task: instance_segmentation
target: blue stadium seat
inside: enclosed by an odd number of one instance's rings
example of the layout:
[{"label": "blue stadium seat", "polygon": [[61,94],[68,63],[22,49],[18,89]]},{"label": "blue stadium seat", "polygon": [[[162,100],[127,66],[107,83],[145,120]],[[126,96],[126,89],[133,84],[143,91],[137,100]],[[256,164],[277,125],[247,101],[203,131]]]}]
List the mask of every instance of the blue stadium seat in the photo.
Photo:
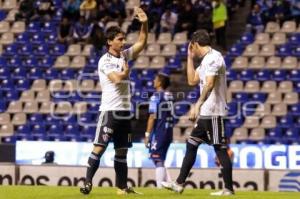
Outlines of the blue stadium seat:
[{"label": "blue stadium seat", "polygon": [[39,124],[33,124],[31,128],[32,130],[32,135],[38,136],[39,135],[45,135],[46,133],[46,125],[41,123]]},{"label": "blue stadium seat", "polygon": [[254,71],[252,70],[247,69],[249,70],[243,70],[240,74],[240,80],[245,81],[249,81],[255,79],[254,76]]},{"label": "blue stadium seat", "polygon": [[27,32],[23,32],[25,33],[19,34],[16,38],[16,39],[15,43],[18,44],[23,44],[21,45],[26,44],[29,42],[30,38],[30,34]]},{"label": "blue stadium seat", "polygon": [[61,79],[67,80],[70,79],[75,79],[77,78],[77,74],[75,70],[73,69],[67,68],[69,69],[65,69],[61,71]]},{"label": "blue stadium seat", "polygon": [[11,67],[21,67],[22,66],[22,62],[20,57],[12,57],[7,59],[7,63],[6,66]]},{"label": "blue stadium seat", "polygon": [[44,78],[48,80],[57,79],[59,79],[59,71],[57,69],[53,68],[49,68],[49,70],[48,68],[44,74]]},{"label": "blue stadium seat", "polygon": [[14,90],[14,81],[11,79],[3,79],[5,80],[0,80],[1,84],[0,82],[0,90],[2,90],[9,91]]},{"label": "blue stadium seat", "polygon": [[97,68],[98,64],[98,60],[99,59],[95,58],[92,57],[88,59],[87,64],[86,66],[92,68]]},{"label": "blue stadium seat", "polygon": [[244,49],[244,45],[240,43],[237,43],[235,44],[230,48],[228,54],[227,52],[227,56],[229,56],[233,58],[234,58],[241,55],[243,53]]},{"label": "blue stadium seat", "polygon": [[256,79],[260,81],[265,81],[273,79],[271,77],[271,71],[269,70],[260,70],[262,71],[258,71],[256,75]]},{"label": "blue stadium seat", "polygon": [[21,47],[18,52],[19,55],[24,56],[29,56],[33,54],[33,46],[29,43],[30,44],[26,44]]},{"label": "blue stadium seat", "polygon": [[300,56],[300,47],[296,47],[292,52],[292,56],[294,56],[298,58],[299,60]]},{"label": "blue stadium seat", "polygon": [[29,117],[29,122],[32,124],[40,124],[44,123],[45,119],[43,114],[39,114],[38,113],[34,114],[31,114]]},{"label": "blue stadium seat", "polygon": [[6,79],[10,77],[11,75],[11,73],[10,68],[4,67],[2,68],[1,66],[0,71],[0,79]]},{"label": "blue stadium seat", "polygon": [[278,123],[277,121],[277,126],[283,128],[288,128],[292,126],[293,126],[294,122],[293,120],[293,116],[289,115],[285,115],[287,116],[280,117]]},{"label": "blue stadium seat", "polygon": [[16,129],[16,133],[21,134],[31,134],[31,128],[30,124],[26,124],[22,125],[18,125]]},{"label": "blue stadium seat", "polygon": [[99,111],[99,109],[100,103],[88,103],[87,107],[88,111],[89,112],[94,113],[98,113]]},{"label": "blue stadium seat", "polygon": [[236,71],[232,70],[227,70],[226,73],[227,79],[228,81],[232,81],[238,79],[238,75]]},{"label": "blue stadium seat", "polygon": [[39,56],[45,56],[49,54],[49,46],[46,44],[42,44],[44,45],[38,45],[34,47],[34,55]]},{"label": "blue stadium seat", "polygon": [[180,59],[179,58],[175,56],[176,57],[173,57],[169,58],[168,63],[166,66],[167,68],[176,70],[180,70],[182,68]]},{"label": "blue stadium seat", "polygon": [[188,49],[188,43],[186,44],[182,44],[180,47],[178,52],[177,53],[176,57],[186,57]]},{"label": "blue stadium seat", "polygon": [[31,21],[33,22],[30,22],[27,28],[27,31],[31,33],[41,32],[39,31],[41,31],[40,22],[36,21]]},{"label": "blue stadium seat", "polygon": [[18,45],[15,43],[12,44],[7,46],[2,54],[4,56],[15,56],[17,53],[18,49]]},{"label": "blue stadium seat", "polygon": [[41,32],[45,33],[49,33],[56,32],[58,24],[57,24],[53,22],[48,22],[44,23],[41,29]]},{"label": "blue stadium seat", "polygon": [[227,120],[227,125],[228,127],[237,128],[241,126],[244,122],[244,119],[241,117],[233,117],[235,118],[231,118]]},{"label": "blue stadium seat", "polygon": [[273,80],[278,81],[282,81],[286,80],[287,76],[287,72],[284,70],[276,70],[273,72],[272,79]]},{"label": "blue stadium seat", "polygon": [[298,46],[300,43],[300,34],[299,33],[296,33],[292,34],[289,38],[289,39],[288,43],[294,46]]},{"label": "blue stadium seat", "polygon": [[60,44],[56,44],[52,46],[51,46],[49,50],[50,50],[50,54],[56,56],[60,56],[64,54],[66,50],[66,47],[64,45]]},{"label": "blue stadium seat", "polygon": [[48,134],[60,134],[62,133],[64,129],[63,130],[63,125],[59,123],[57,124],[51,124],[48,129]]},{"label": "blue stadium seat", "polygon": [[26,79],[21,79],[17,80],[17,81],[15,85],[15,89],[22,91],[27,90],[30,88],[31,84],[30,80]]},{"label": "blue stadium seat", "polygon": [[16,136],[1,136],[1,142],[4,143],[10,143],[8,144],[16,143]]},{"label": "blue stadium seat", "polygon": [[22,68],[18,67],[20,68],[15,68],[13,71],[12,77],[14,78],[12,79],[26,79],[27,74],[27,70],[26,68]]},{"label": "blue stadium seat", "polygon": [[81,130],[80,131],[80,126],[77,124],[68,124],[67,126],[66,124],[65,131],[65,136],[68,135],[79,135],[79,134]]},{"label": "blue stadium seat", "polygon": [[291,104],[290,111],[289,111],[292,115],[296,116],[300,116],[300,103],[292,105]]},{"label": "blue stadium seat", "polygon": [[154,80],[155,74],[156,74],[156,70],[146,69],[145,69],[141,71],[141,76],[139,77],[143,80],[149,81],[150,80]]},{"label": "blue stadium seat", "polygon": [[91,113],[85,113],[79,116],[78,117],[79,122],[83,124],[90,124],[95,123],[95,120],[93,120],[93,114]]},{"label": "blue stadium seat", "polygon": [[28,56],[25,60],[24,58],[23,66],[26,67],[32,68],[33,67],[37,67],[38,63],[37,59],[35,58],[37,57],[32,57]]},{"label": "blue stadium seat", "polygon": [[86,134],[95,135],[96,130],[96,126],[94,126],[84,125],[82,129],[82,133]]},{"label": "blue stadium seat", "polygon": [[286,44],[279,46],[276,52],[276,56],[283,57],[290,56],[292,53],[292,49],[290,45],[289,44]]},{"label": "blue stadium seat", "polygon": [[300,70],[291,70],[289,76],[289,80],[293,81],[298,82],[300,81]]},{"label": "blue stadium seat", "polygon": [[31,68],[28,74],[28,78],[32,80],[39,79],[43,79],[44,70],[41,68]]},{"label": "blue stadium seat", "polygon": [[51,32],[53,33],[45,33],[45,43],[55,45],[57,42],[57,33],[55,32]]},{"label": "blue stadium seat", "polygon": [[186,101],[180,101],[183,103],[176,103],[175,107],[174,107],[176,116],[181,116],[185,114],[189,111],[190,107],[190,102]]},{"label": "blue stadium seat", "polygon": [[242,103],[247,102],[249,98],[249,94],[247,93],[240,92],[238,93],[233,94],[233,101],[237,100],[235,101],[240,102]]},{"label": "blue stadium seat", "polygon": [[30,39],[30,41],[32,44],[41,45],[45,43],[45,37],[43,33],[42,32],[38,32],[33,34],[32,35]]},{"label": "blue stadium seat", "polygon": [[249,33],[245,33],[241,38],[240,41],[242,45],[247,45],[253,43],[254,39],[254,38],[253,34],[248,32]]},{"label": "blue stadium seat", "polygon": [[6,59],[2,57],[0,57],[0,67],[6,67],[7,63]]},{"label": "blue stadium seat", "polygon": [[234,116],[236,116],[238,113],[239,105],[240,107],[239,103],[235,102],[231,102],[229,103],[228,104],[228,115],[229,117]]},{"label": "blue stadium seat", "polygon": [[[20,91],[16,90],[13,89],[13,88],[9,88],[11,89],[8,89],[4,95],[6,100],[9,101],[14,101],[19,99],[20,95]],[[1,86],[0,89],[2,89]]]},{"label": "blue stadium seat", "polygon": [[256,93],[252,94],[252,100],[254,101],[263,102],[261,103],[265,102],[265,101],[267,97],[267,93],[263,93],[259,92],[260,93]]},{"label": "blue stadium seat", "polygon": [[54,57],[48,56],[44,55],[46,56],[43,56],[39,63],[39,67],[40,66],[44,68],[49,68],[53,66],[55,61]]},{"label": "blue stadium seat", "polygon": [[299,129],[300,128],[291,128],[287,129],[287,130],[284,136],[283,137],[284,139],[289,140],[298,140],[300,138]]},{"label": "blue stadium seat", "polygon": [[93,142],[94,140],[95,135],[87,134],[80,134],[80,141],[85,142]]},{"label": "blue stadium seat", "polygon": [[186,100],[192,103],[196,103],[199,97],[199,92],[198,92],[193,91],[189,92],[186,98]]},{"label": "blue stadium seat", "polygon": [[282,138],[283,134],[283,132],[282,128],[278,127],[268,130],[267,134],[267,138],[270,139],[278,139]]},{"label": "blue stadium seat", "polygon": [[[1,100],[0,103],[0,113],[5,112],[7,108],[7,102],[3,100]],[[0,98],[3,99],[3,97],[4,96],[0,95]],[[2,92],[1,89],[0,92]]]}]

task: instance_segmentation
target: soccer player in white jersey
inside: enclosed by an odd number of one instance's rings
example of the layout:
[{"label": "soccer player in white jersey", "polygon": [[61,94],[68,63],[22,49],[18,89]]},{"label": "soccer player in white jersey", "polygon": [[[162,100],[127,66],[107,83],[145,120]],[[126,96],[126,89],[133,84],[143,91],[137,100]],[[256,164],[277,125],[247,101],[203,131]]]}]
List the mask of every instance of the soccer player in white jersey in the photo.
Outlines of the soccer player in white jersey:
[{"label": "soccer player in white jersey", "polygon": [[134,8],[134,16],[141,22],[141,28],[137,42],[128,49],[123,50],[125,43],[125,33],[118,27],[110,27],[106,32],[108,52],[101,57],[98,63],[98,70],[101,88],[102,88],[102,96],[100,108],[100,114],[97,126],[93,150],[88,160],[88,164],[84,186],[79,189],[84,194],[89,194],[92,189],[92,180],[99,166],[101,156],[105,151],[108,144],[111,139],[113,140],[115,152],[114,165],[116,176],[116,180],[117,194],[123,194],[138,193],[127,186],[128,167],[127,166],[127,150],[132,146],[131,135],[130,120],[132,119],[131,112],[129,80],[129,70],[127,62],[128,60],[136,58],[139,53],[143,50],[146,44],[148,32],[147,15],[139,8]]},{"label": "soccer player in white jersey", "polygon": [[[233,195],[234,193],[232,181],[232,164],[229,156],[227,152],[226,137],[225,138],[223,118],[226,114],[226,69],[225,62],[220,52],[215,50],[210,47],[210,38],[206,30],[199,30],[193,33],[188,49],[187,62],[187,77],[189,85],[194,86],[199,84],[200,88],[200,97],[196,103],[191,107],[190,114],[190,119],[196,121],[193,129],[186,143],[186,152],[179,175],[175,182],[162,182],[162,185],[166,188],[179,193],[182,193],[184,189],[183,187],[187,177],[196,159],[198,146],[204,142],[213,146],[221,165],[221,171],[225,185],[225,189],[217,192],[211,193],[211,195]],[[196,56],[203,59],[195,71],[193,60]]]}]

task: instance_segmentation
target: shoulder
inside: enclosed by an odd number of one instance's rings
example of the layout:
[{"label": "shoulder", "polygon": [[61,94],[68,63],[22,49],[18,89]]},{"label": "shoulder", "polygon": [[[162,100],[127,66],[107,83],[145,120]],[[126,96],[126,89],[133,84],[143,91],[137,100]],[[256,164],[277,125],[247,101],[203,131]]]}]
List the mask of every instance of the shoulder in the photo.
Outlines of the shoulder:
[{"label": "shoulder", "polygon": [[208,66],[213,66],[222,64],[223,57],[221,53],[220,52],[213,49],[212,49],[207,56],[205,60],[205,64]]}]

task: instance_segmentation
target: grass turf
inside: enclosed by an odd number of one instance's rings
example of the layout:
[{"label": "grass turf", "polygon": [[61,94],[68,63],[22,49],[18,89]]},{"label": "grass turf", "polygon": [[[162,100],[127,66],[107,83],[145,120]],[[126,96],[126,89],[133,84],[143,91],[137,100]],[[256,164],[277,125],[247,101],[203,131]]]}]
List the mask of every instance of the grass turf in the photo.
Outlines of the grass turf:
[{"label": "grass turf", "polygon": [[[88,195],[82,195],[79,191],[79,187],[64,187],[42,186],[0,186],[0,198],[3,199],[97,199],[101,198],[104,199],[113,199],[128,198],[151,199],[195,199],[197,198],[202,199],[206,199],[221,198],[217,196],[209,196],[210,190],[186,189],[182,195],[171,192],[167,190],[159,190],[152,188],[136,188],[136,190],[143,193],[143,195],[130,195],[116,196],[116,188],[94,188],[92,192]],[[300,199],[300,193],[280,192],[265,192],[243,191],[237,191],[235,196],[225,196],[225,198],[238,199]]]}]

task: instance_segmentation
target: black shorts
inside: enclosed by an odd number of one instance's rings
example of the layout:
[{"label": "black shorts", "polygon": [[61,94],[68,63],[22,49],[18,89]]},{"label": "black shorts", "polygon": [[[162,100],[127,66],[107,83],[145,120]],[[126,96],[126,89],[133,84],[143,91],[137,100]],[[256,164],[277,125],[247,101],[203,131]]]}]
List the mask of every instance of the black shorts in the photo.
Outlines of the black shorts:
[{"label": "black shorts", "polygon": [[227,144],[227,141],[225,136],[224,127],[224,121],[223,117],[219,116],[200,116],[200,117],[197,121],[193,130],[192,131],[190,136],[193,137],[200,139],[201,141],[211,145],[217,145],[221,144],[222,145]]},{"label": "black shorts", "polygon": [[96,133],[94,141],[94,145],[104,146],[106,147],[111,140],[113,141],[115,150],[116,149],[124,148],[128,148],[132,147],[131,123],[131,121],[132,117],[133,119],[133,113],[132,115],[130,111],[102,111],[100,113],[97,125]]}]

